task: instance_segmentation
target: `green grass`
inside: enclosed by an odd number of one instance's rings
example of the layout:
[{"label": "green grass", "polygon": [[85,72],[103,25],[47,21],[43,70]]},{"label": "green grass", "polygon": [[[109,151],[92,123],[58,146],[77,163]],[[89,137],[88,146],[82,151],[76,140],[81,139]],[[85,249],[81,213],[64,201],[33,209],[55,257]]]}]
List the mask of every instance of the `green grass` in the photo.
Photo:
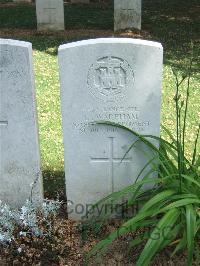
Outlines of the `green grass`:
[{"label": "green grass", "polygon": [[[57,57],[57,49],[60,44],[77,40],[112,35],[113,19],[112,6],[105,7],[96,5],[65,5],[65,23],[67,30],[62,33],[37,33],[36,26],[35,6],[26,4],[10,5],[11,6],[1,4],[0,9],[0,37],[17,39],[29,41],[33,43],[33,50],[37,95],[39,122],[42,164],[42,168],[44,173],[45,188],[51,195],[60,190],[63,186],[64,157],[63,154],[63,139],[61,131],[61,119],[60,106],[59,83]],[[197,72],[198,66],[198,59],[197,55],[199,51],[198,41],[200,25],[198,19],[198,13],[197,9],[198,1],[194,0],[186,1],[188,0],[143,0],[143,20],[142,30],[140,38],[155,40],[161,42],[164,48],[164,63],[162,101],[162,124],[175,133],[175,107],[173,99],[175,92],[175,84],[171,69],[171,67],[176,67],[179,73],[184,73],[187,64],[191,55],[191,42],[194,46],[194,54],[193,75],[191,81],[191,91],[189,107],[189,117],[187,127],[187,132],[186,155],[191,157],[191,152],[193,148],[192,144],[196,131],[196,126],[200,118],[199,103],[199,94],[200,92]],[[54,181],[55,177],[60,180],[57,185]],[[198,151],[200,147],[198,144]]]}]

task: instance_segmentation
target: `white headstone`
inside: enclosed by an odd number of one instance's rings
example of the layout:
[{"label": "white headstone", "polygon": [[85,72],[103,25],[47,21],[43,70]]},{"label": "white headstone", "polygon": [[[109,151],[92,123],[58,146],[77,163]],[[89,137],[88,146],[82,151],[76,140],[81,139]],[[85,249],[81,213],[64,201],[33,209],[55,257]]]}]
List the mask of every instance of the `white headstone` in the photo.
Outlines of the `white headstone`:
[{"label": "white headstone", "polygon": [[147,41],[122,38],[108,38],[82,41],[59,46],[59,59],[63,126],[65,151],[65,163],[67,196],[69,203],[69,216],[78,220],[84,214],[88,204],[93,204],[110,193],[133,183],[138,174],[149,159],[150,155],[146,158],[141,150],[143,146],[140,142],[131,150],[123,160],[122,159],[130,146],[136,139],[131,133],[118,128],[101,125],[90,125],[91,122],[105,120],[119,123],[137,131],[142,134],[150,134],[159,136],[160,130],[161,77],[162,73],[162,47],[159,43]]},{"label": "white headstone", "polygon": [[143,0],[114,0],[114,29],[115,31],[120,30],[131,28],[139,29],[140,31],[141,27],[141,1]]},{"label": "white headstone", "polygon": [[63,0],[36,0],[36,6],[37,22],[37,26],[38,30],[56,30],[54,31],[60,30],[64,30],[65,26],[64,25],[64,7]]},{"label": "white headstone", "polygon": [[36,183],[33,190],[33,200],[38,202],[42,197],[42,184],[40,170],[39,148],[38,137],[37,124],[35,95],[34,80],[32,64],[32,47],[30,43],[19,41],[0,39],[0,200],[8,203],[15,207],[21,206],[31,195],[31,184]]}]

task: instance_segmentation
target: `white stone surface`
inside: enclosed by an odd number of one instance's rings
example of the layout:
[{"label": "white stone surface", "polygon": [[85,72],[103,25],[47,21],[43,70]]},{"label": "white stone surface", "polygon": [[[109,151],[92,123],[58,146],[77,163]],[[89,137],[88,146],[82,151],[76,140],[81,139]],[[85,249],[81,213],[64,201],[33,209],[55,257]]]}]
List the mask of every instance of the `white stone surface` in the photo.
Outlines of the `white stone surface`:
[{"label": "white stone surface", "polygon": [[37,22],[37,26],[38,30],[51,30],[55,31],[59,30],[63,30],[65,29],[64,22],[64,5],[63,0],[36,0],[36,6]]},{"label": "white stone surface", "polygon": [[114,29],[115,31],[120,30],[132,28],[139,29],[140,31],[141,27],[141,1],[143,0],[114,0]]},{"label": "white stone surface", "polygon": [[32,65],[32,47],[30,43],[19,41],[0,39],[0,200],[1,200],[10,204],[14,207],[22,206],[26,199],[30,198],[31,192],[31,184],[37,180],[37,183],[33,192],[33,200],[38,202],[42,197],[43,191],[40,170],[39,148],[38,137],[35,96],[34,79]]},{"label": "white stone surface", "polygon": [[161,77],[162,73],[162,47],[159,43],[147,41],[122,38],[108,38],[82,41],[59,46],[59,60],[63,125],[65,152],[65,168],[67,195],[69,203],[69,216],[79,220],[86,210],[88,204],[94,203],[111,192],[116,191],[134,182],[139,172],[153,154],[148,152],[148,160],[142,151],[143,146],[140,142],[129,152],[124,160],[121,160],[132,143],[136,140],[135,136],[124,130],[105,125],[90,125],[90,122],[105,120],[119,123],[137,131],[142,134],[151,134],[159,136],[160,130]]}]

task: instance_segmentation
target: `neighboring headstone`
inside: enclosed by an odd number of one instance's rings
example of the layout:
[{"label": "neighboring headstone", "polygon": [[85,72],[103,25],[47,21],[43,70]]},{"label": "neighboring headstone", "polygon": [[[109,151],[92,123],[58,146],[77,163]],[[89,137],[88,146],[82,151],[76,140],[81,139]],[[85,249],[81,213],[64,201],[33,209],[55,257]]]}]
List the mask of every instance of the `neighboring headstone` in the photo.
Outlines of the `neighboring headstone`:
[{"label": "neighboring headstone", "polygon": [[152,155],[151,152],[147,159],[142,152],[143,145],[139,143],[123,158],[129,147],[137,139],[131,133],[115,127],[102,125],[90,125],[91,122],[105,120],[119,123],[137,131],[142,134],[150,134],[159,136],[160,130],[161,79],[162,71],[162,47],[159,43],[147,41],[122,38],[109,38],[83,41],[63,45],[59,47],[59,59],[63,126],[65,151],[65,163],[67,196],[69,204],[69,216],[76,219],[80,219],[84,215],[88,205],[93,204],[113,191],[117,191],[126,186],[132,184],[143,167]]},{"label": "neighboring headstone", "polygon": [[38,30],[55,30],[55,31],[59,30],[63,30],[65,29],[64,22],[64,7],[63,0],[36,0],[36,6],[37,22],[37,26]]},{"label": "neighboring headstone", "polygon": [[140,31],[141,27],[141,1],[143,0],[114,0],[114,31],[132,28],[139,29]]},{"label": "neighboring headstone", "polygon": [[[0,39],[0,200],[10,204],[14,207],[22,206],[25,201],[30,198],[31,194],[34,201],[39,202],[42,198],[43,191],[40,170],[39,148],[37,124],[35,95],[34,80],[32,64],[32,47],[30,43],[12,40]],[[32,192],[32,184],[34,184]]]},{"label": "neighboring headstone", "polygon": [[86,4],[90,3],[90,0],[71,0],[71,3],[81,3]]}]

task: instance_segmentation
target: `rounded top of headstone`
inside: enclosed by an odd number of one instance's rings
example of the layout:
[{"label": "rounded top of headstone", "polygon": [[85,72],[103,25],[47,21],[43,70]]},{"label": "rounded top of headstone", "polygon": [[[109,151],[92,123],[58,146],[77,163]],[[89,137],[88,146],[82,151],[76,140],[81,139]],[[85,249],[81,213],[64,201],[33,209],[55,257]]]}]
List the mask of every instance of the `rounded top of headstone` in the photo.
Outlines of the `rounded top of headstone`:
[{"label": "rounded top of headstone", "polygon": [[10,39],[6,39],[0,38],[0,45],[5,45],[18,46],[27,48],[32,47],[32,44],[29,42],[22,41]]},{"label": "rounded top of headstone", "polygon": [[67,48],[72,48],[77,47],[90,45],[97,44],[130,44],[139,45],[156,47],[161,49],[163,48],[161,44],[162,43],[150,41],[140,39],[126,38],[96,38],[98,39],[93,39],[78,41],[70,43],[65,44],[60,46],[58,50],[61,51]]}]

